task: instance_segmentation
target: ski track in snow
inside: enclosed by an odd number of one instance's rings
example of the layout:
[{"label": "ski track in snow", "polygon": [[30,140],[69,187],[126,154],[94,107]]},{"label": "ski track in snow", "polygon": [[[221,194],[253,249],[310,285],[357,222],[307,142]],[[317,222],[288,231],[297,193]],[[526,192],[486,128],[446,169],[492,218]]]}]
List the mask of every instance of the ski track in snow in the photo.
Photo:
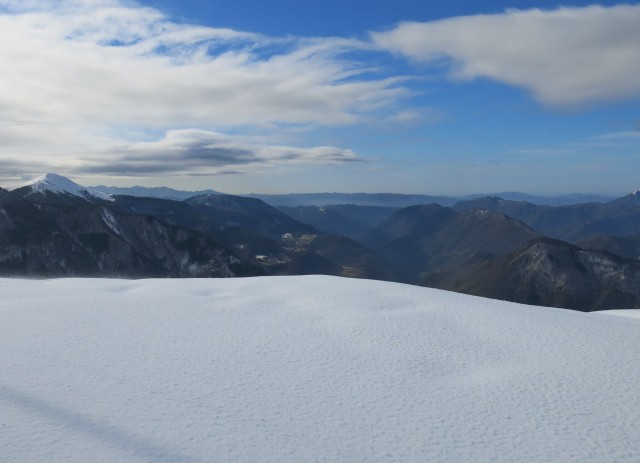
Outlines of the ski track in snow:
[{"label": "ski track in snow", "polygon": [[0,460],[24,462],[68,461],[87,462],[136,461],[171,462],[429,461],[640,462],[640,326],[631,318],[520,305],[399,284],[318,276],[204,280],[125,280],[69,279],[35,281],[0,279],[0,372]]}]

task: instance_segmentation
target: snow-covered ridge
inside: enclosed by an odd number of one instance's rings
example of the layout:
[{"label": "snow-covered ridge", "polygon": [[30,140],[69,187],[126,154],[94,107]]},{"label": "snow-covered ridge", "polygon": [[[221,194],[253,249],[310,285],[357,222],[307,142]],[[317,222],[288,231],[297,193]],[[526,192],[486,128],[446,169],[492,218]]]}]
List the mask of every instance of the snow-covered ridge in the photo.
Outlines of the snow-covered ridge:
[{"label": "snow-covered ridge", "polygon": [[58,174],[52,173],[46,173],[31,180],[25,183],[12,187],[11,190],[14,190],[25,187],[30,187],[34,193],[41,193],[50,192],[60,194],[65,193],[84,198],[93,197],[113,201],[112,197],[102,192],[91,190],[74,182],[67,178]]},{"label": "snow-covered ridge", "polygon": [[0,447],[3,461],[299,462],[304,461],[359,462],[640,462],[640,342],[640,326],[631,318],[515,304],[394,283],[315,276],[192,280],[151,280],[67,279],[35,281],[0,279],[0,325],[4,331],[0,339]]}]

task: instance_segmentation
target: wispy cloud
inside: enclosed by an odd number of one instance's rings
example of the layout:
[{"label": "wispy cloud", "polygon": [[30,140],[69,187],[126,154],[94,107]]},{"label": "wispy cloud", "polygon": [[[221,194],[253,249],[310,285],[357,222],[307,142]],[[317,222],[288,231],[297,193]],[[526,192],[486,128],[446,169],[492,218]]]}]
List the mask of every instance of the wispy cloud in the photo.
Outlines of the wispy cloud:
[{"label": "wispy cloud", "polygon": [[402,23],[390,30],[372,34],[372,39],[383,48],[421,62],[447,66],[450,78],[463,80],[484,77],[530,90],[541,103],[557,107],[573,106],[619,99],[640,98],[640,26],[640,5],[621,5],[612,7],[593,6],[578,8],[561,8],[553,10],[508,10],[501,14],[459,17],[423,23],[411,22]]},{"label": "wispy cloud", "polygon": [[72,169],[74,173],[85,174],[97,173],[121,176],[148,174],[164,174],[168,173],[200,175],[228,173],[231,167],[234,173],[240,173],[256,167],[265,167],[270,165],[301,164],[329,165],[363,160],[352,151],[328,146],[305,148],[252,142],[250,138],[245,136],[232,136],[200,130],[175,130],[167,133],[161,141],[132,143],[109,148],[110,157],[102,153],[80,159],[76,166]]},{"label": "wispy cloud", "polygon": [[[157,10],[129,2],[114,0],[0,0],[0,61],[3,67],[0,77],[0,163],[4,166],[17,157],[29,156],[30,162],[90,171],[91,166],[108,171],[109,162],[114,164],[114,170],[160,168],[153,156],[164,155],[163,162],[176,166],[170,155],[199,171],[208,167],[214,170],[228,165],[291,161],[307,163],[342,162],[355,156],[347,150],[326,147],[306,148],[263,146],[251,142],[236,148],[220,147],[220,140],[205,140],[177,149],[175,144],[184,143],[187,135],[228,131],[275,130],[283,126],[316,127],[354,124],[380,112],[383,118],[387,108],[407,93],[398,78],[376,78],[368,67],[348,57],[353,50],[365,51],[374,47],[369,43],[338,38],[312,39],[273,37],[233,30],[176,23]],[[173,149],[161,151],[173,143]]]},{"label": "wispy cloud", "polygon": [[515,150],[513,153],[528,156],[546,156],[569,157],[582,157],[586,156],[604,158],[610,155],[631,152],[636,152],[638,147],[640,147],[640,132],[636,131],[617,131],[588,137],[584,139],[576,141],[547,146],[533,146],[525,147]]},{"label": "wispy cloud", "polygon": [[598,140],[627,140],[631,139],[631,140],[635,139],[640,140],[640,130],[631,130],[625,131],[614,132],[593,137],[593,139]]}]

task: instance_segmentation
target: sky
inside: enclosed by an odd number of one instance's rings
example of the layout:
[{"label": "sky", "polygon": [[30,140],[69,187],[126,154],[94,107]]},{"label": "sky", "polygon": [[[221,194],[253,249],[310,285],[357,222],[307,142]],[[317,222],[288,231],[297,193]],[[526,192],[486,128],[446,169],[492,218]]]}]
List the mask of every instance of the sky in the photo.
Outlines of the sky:
[{"label": "sky", "polygon": [[46,172],[59,172],[84,185],[165,186],[187,190],[211,188],[229,193],[350,192],[387,192],[459,195],[511,191],[548,195],[582,192],[621,195],[640,188],[640,3],[523,1],[392,2],[377,0],[308,1],[190,0],[0,0],[0,185],[8,186]]}]

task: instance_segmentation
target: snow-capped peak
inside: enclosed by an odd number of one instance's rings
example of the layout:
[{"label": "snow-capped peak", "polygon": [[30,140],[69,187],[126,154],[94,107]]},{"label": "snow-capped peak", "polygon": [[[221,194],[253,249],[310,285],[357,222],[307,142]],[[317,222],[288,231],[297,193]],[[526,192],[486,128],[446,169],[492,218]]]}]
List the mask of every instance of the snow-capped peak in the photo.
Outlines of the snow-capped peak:
[{"label": "snow-capped peak", "polygon": [[98,191],[91,190],[78,184],[63,176],[53,173],[46,173],[11,189],[14,190],[25,187],[30,187],[34,193],[40,193],[51,192],[61,194],[65,193],[85,198],[89,196],[107,200],[114,200],[110,196]]},{"label": "snow-capped peak", "polygon": [[632,201],[636,202],[640,200],[640,190],[636,190],[628,194],[628,195],[622,198],[626,199],[628,201]]}]

